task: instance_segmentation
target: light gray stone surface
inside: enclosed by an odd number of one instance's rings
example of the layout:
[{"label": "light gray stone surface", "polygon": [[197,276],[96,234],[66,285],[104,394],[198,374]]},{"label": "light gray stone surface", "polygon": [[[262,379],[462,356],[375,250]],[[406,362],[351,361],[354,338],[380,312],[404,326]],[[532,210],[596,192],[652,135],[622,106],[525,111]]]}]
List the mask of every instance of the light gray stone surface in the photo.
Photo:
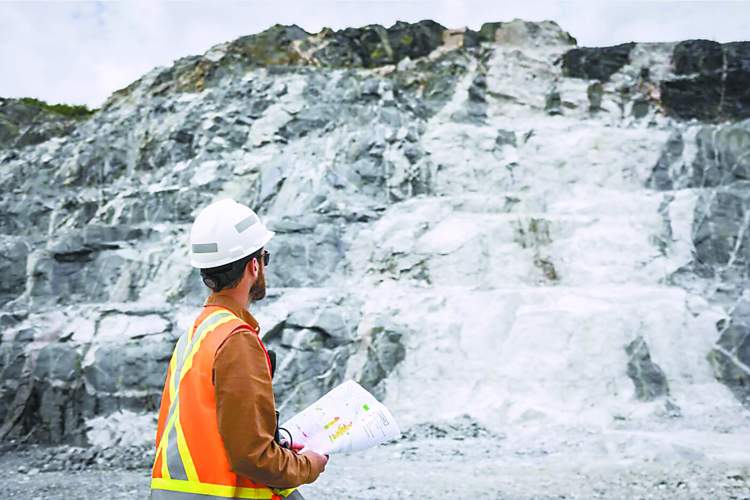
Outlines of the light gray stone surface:
[{"label": "light gray stone surface", "polygon": [[[0,151],[0,270],[4,278],[0,287],[0,432],[4,438],[100,445],[134,429],[152,428],[172,345],[194,319],[207,292],[186,259],[189,227],[201,207],[228,195],[256,209],[277,235],[270,245],[269,298],[254,306],[268,346],[278,353],[277,403],[287,417],[348,377],[359,381],[385,401],[405,428],[467,414],[497,435],[523,429],[529,440],[579,429],[601,433],[623,425],[632,440],[644,429],[683,444],[683,432],[701,428],[696,454],[711,447],[716,433],[743,436],[747,425],[748,351],[742,297],[748,277],[748,127],[742,94],[734,95],[728,121],[683,121],[684,99],[711,68],[696,67],[682,44],[630,44],[607,49],[575,49],[575,40],[552,22],[515,21],[456,31],[428,22],[307,34],[298,27],[275,27],[155,69],[109,99],[103,108],[65,135],[30,146],[6,145]],[[743,46],[730,46],[733,77],[744,78]],[[671,102],[661,99],[660,88],[678,89]]]}]

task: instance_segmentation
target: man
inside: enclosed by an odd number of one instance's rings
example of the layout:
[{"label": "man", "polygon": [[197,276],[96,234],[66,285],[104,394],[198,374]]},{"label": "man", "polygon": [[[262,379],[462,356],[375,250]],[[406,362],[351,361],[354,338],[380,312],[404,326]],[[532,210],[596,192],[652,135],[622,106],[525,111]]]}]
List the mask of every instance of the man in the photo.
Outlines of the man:
[{"label": "man", "polygon": [[248,303],[265,297],[265,267],[269,262],[269,254],[263,248],[275,234],[267,229],[251,209],[232,200],[222,200],[207,207],[198,215],[191,230],[191,264],[199,269],[204,283],[213,291],[192,327],[179,338],[170,362],[159,414],[156,444],[157,450],[152,474],[151,499],[201,500],[226,498],[279,499],[301,499],[297,486],[315,481],[326,465],[327,457],[309,451],[298,454],[299,446],[292,450],[281,446],[277,439],[277,417],[272,389],[272,361],[259,336],[259,324],[246,309]]}]

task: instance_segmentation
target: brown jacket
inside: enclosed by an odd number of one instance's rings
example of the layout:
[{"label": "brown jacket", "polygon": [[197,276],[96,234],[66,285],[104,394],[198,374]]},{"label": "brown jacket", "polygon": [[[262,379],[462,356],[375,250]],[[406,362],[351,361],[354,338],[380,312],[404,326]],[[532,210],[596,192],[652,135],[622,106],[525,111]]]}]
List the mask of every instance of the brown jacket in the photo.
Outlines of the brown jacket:
[{"label": "brown jacket", "polygon": [[[274,440],[276,426],[275,403],[265,349],[255,333],[249,331],[230,336],[219,348],[215,356],[213,374],[218,425],[230,463],[234,471],[255,481],[277,488],[290,488],[315,481],[320,473],[308,458],[278,445]],[[245,308],[228,297],[212,293],[205,305],[214,305],[226,308],[257,330],[258,322]]]}]

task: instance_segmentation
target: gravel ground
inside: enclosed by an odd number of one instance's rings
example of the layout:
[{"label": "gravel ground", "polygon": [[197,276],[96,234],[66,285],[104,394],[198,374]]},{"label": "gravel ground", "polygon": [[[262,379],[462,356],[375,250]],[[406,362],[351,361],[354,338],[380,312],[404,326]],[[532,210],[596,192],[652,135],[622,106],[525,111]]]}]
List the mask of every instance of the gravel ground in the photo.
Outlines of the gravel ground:
[{"label": "gravel ground", "polygon": [[[493,441],[485,438],[465,438],[442,439],[432,438],[419,440],[405,439],[362,454],[335,456],[317,483],[303,487],[302,491],[308,499],[400,499],[415,495],[421,498],[524,499],[577,499],[600,498],[627,499],[750,499],[750,464],[703,459],[696,461],[621,461],[617,463],[598,461],[583,461],[570,454],[531,452],[525,455],[513,451],[493,449],[490,445]],[[133,456],[134,451],[107,454],[67,448],[24,448],[4,451],[0,457],[0,467],[4,472],[4,498],[23,499],[136,499],[148,497],[149,469],[141,464],[134,470],[122,470],[121,457]],[[60,455],[69,456],[70,470],[43,471],[34,465],[59,461]],[[90,462],[83,468],[75,464]]]}]

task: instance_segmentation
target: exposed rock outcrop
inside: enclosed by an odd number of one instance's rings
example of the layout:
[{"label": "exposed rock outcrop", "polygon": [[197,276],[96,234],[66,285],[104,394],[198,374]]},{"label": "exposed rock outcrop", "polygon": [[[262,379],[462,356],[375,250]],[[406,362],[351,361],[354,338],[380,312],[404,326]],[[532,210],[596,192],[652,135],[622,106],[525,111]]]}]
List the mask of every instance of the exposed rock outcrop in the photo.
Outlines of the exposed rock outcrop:
[{"label": "exposed rock outcrop", "polygon": [[[297,26],[277,26],[154,70],[110,98],[103,108],[68,132],[29,147],[12,140],[0,152],[0,273],[0,436],[106,446],[109,426],[137,421],[138,435],[148,435],[174,342],[195,317],[207,291],[187,262],[187,236],[198,209],[227,195],[256,208],[274,231],[267,300],[254,306],[268,346],[278,353],[277,401],[285,417],[346,378],[354,378],[385,400],[406,428],[426,421],[450,421],[466,413],[489,429],[519,425],[551,429],[569,422],[598,429],[632,419],[647,423],[664,415],[642,402],[668,394],[690,426],[736,429],[744,422],[746,340],[740,299],[748,281],[748,125],[742,81],[749,61],[744,44],[628,44],[607,48],[576,48],[574,39],[553,23],[485,23],[479,31],[449,29],[430,21],[307,33]],[[650,341],[631,344],[634,330]],[[718,88],[700,82],[719,76]]]},{"label": "exposed rock outcrop", "polygon": [[721,44],[706,40],[690,40],[679,43],[675,46],[673,57],[674,70],[678,78],[663,81],[661,85],[661,94],[665,108],[670,115],[684,119],[696,119],[706,121],[737,120],[750,118],[750,42],[737,42]]},{"label": "exposed rock outcrop", "polygon": [[630,62],[630,54],[635,45],[633,42],[609,47],[589,48],[576,48],[565,53],[562,62],[564,75],[572,77],[606,81],[624,66]]},{"label": "exposed rock outcrop", "polygon": [[729,387],[730,389],[742,403],[750,408],[750,302],[744,297],[738,303],[733,310],[729,320],[723,320],[717,326],[720,333],[720,337],[714,349],[708,354],[708,358],[714,368],[717,378]]},{"label": "exposed rock outcrop", "polygon": [[667,396],[669,393],[669,387],[664,372],[657,364],[652,361],[648,347],[643,337],[639,336],[624,348],[629,357],[628,366],[628,375],[633,382],[636,392],[636,396],[639,400],[646,401],[650,401],[662,396]]}]

